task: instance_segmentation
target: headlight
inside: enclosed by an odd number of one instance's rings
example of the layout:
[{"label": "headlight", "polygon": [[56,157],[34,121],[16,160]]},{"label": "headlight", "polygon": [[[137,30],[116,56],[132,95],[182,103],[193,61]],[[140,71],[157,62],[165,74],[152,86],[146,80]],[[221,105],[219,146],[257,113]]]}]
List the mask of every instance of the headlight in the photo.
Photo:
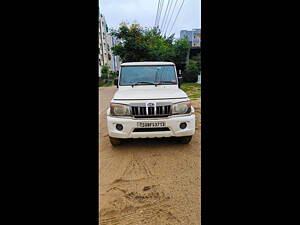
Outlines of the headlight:
[{"label": "headlight", "polygon": [[190,101],[185,101],[187,102],[183,102],[177,103],[172,105],[172,114],[186,114],[191,112],[191,105]]},{"label": "headlight", "polygon": [[126,105],[121,104],[117,104],[114,103],[110,104],[110,111],[112,115],[117,116],[128,116],[132,115],[130,113],[130,107]]}]

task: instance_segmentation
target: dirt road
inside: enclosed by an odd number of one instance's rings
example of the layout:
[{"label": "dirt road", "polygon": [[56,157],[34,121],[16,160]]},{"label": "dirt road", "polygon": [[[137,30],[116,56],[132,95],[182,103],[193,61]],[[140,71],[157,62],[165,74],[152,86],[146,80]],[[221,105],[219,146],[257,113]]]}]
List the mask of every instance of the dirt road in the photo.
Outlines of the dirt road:
[{"label": "dirt road", "polygon": [[113,95],[117,89],[114,87],[108,87],[104,88],[100,88],[100,158],[100,225],[200,225],[200,130],[201,126],[200,111],[200,100],[194,101],[192,103],[196,110],[196,132],[190,144],[186,145],[177,144],[173,139],[137,139],[128,141],[120,146],[116,147],[112,147],[109,141],[106,123],[106,110]]}]

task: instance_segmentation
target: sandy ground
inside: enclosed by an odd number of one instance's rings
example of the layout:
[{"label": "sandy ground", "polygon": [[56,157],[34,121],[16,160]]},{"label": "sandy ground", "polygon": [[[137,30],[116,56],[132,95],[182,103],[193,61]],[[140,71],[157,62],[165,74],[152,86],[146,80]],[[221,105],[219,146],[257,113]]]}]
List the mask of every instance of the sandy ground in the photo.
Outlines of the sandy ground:
[{"label": "sandy ground", "polygon": [[192,103],[196,110],[196,132],[190,144],[186,145],[179,144],[171,139],[138,139],[130,140],[117,147],[112,147],[109,141],[106,123],[106,110],[113,95],[117,89],[113,87],[100,88],[100,169],[100,225],[200,225],[200,219],[200,130],[201,126],[200,111],[200,100],[194,100]]}]

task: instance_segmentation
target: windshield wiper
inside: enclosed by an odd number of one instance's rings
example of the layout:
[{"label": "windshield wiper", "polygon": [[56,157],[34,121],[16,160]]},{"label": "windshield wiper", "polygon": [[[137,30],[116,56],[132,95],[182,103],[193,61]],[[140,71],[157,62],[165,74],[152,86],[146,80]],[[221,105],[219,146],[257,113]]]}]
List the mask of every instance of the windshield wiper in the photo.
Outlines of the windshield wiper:
[{"label": "windshield wiper", "polygon": [[157,83],[144,81],[140,81],[136,82],[131,85],[132,87],[136,85],[142,84],[146,84],[157,85]]},{"label": "windshield wiper", "polygon": [[178,84],[176,82],[170,81],[161,81],[157,84]]}]

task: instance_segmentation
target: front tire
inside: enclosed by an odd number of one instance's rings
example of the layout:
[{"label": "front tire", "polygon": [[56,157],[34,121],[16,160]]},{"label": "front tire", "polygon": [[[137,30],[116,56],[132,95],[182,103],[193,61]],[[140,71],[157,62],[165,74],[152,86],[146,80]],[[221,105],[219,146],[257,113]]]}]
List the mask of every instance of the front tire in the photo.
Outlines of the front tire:
[{"label": "front tire", "polygon": [[110,142],[113,146],[117,146],[121,144],[121,139],[117,138],[109,137],[110,138]]},{"label": "front tire", "polygon": [[182,136],[184,137],[179,137],[178,139],[179,143],[183,144],[187,144],[190,143],[190,142],[192,138],[192,136]]}]

